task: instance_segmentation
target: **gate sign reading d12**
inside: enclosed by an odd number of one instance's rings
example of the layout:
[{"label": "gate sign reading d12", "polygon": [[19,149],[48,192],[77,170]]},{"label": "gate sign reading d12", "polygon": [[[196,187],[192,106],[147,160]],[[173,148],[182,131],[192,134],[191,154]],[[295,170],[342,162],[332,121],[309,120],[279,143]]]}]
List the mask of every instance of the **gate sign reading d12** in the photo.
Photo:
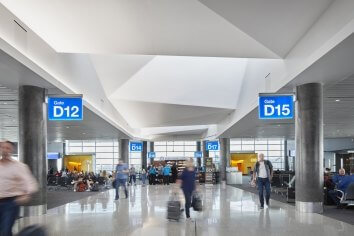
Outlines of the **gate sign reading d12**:
[{"label": "gate sign reading d12", "polygon": [[74,96],[66,95],[68,96],[58,97],[48,97],[48,119],[51,120],[57,121],[78,120],[83,120],[83,113],[82,96],[80,95],[72,95]]},{"label": "gate sign reading d12", "polygon": [[130,142],[130,151],[133,152],[141,152],[142,150],[142,142]]},{"label": "gate sign reading d12", "polygon": [[219,142],[217,141],[207,141],[206,144],[206,150],[209,151],[218,151],[219,149]]},{"label": "gate sign reading d12", "polygon": [[279,94],[260,94],[259,97],[259,119],[293,119],[294,115],[294,96],[289,94],[285,95]]}]

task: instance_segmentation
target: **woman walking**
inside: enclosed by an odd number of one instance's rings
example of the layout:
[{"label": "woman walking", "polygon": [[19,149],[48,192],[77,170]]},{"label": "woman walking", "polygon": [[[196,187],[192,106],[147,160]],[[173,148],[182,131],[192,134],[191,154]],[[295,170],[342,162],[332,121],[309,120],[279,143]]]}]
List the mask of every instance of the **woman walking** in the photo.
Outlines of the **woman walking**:
[{"label": "woman walking", "polygon": [[186,167],[183,171],[180,177],[181,185],[181,187],[183,191],[185,199],[185,208],[186,218],[190,220],[190,210],[192,198],[192,194],[196,187],[195,182],[195,177],[196,173],[194,167],[193,160],[189,159],[186,163]]}]

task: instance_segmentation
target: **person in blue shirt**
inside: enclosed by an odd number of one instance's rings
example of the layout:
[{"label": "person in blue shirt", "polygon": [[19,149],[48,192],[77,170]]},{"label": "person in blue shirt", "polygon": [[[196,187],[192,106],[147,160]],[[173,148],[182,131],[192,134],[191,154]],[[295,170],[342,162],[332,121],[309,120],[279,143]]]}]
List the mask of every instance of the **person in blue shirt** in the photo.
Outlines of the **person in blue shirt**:
[{"label": "person in blue shirt", "polygon": [[118,200],[119,198],[119,188],[121,185],[124,189],[125,195],[127,199],[128,197],[128,193],[126,185],[127,179],[128,179],[129,171],[128,165],[121,160],[119,160],[119,164],[116,167],[116,178],[115,185],[116,193],[115,200]]},{"label": "person in blue shirt", "polygon": [[171,168],[169,164],[168,165],[167,163],[163,169],[163,179],[164,185],[169,185],[170,180]]},{"label": "person in blue shirt", "polygon": [[196,174],[194,166],[193,160],[188,160],[186,163],[186,167],[183,171],[180,177],[180,181],[181,187],[183,191],[185,199],[185,208],[186,218],[189,219],[190,217],[190,210],[192,198],[192,194],[196,187],[195,180],[196,182]]},{"label": "person in blue shirt", "polygon": [[149,184],[151,185],[155,185],[156,174],[157,172],[156,173],[156,168],[154,166],[151,166],[150,170],[149,168]]},{"label": "person in blue shirt", "polygon": [[345,175],[345,168],[344,170],[343,168],[339,170],[339,175],[334,176],[332,179],[332,180],[336,187],[335,187],[336,190],[334,190],[330,190],[328,193],[329,195],[336,204],[336,205],[340,205],[340,198],[342,195],[340,192],[336,191],[337,190],[342,190],[345,194],[347,187],[348,187],[350,183],[354,182],[354,176],[351,176]]}]

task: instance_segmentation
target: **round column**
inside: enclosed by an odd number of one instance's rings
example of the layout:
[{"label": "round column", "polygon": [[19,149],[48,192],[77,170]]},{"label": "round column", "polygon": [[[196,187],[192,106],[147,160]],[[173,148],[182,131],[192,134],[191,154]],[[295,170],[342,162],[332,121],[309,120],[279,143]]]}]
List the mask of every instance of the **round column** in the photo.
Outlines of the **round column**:
[{"label": "round column", "polygon": [[119,142],[119,150],[120,158],[123,162],[128,164],[129,162],[129,139],[120,139]]},{"label": "round column", "polygon": [[47,119],[45,99],[45,89],[33,86],[21,86],[19,89],[19,152],[21,161],[28,165],[39,185],[39,191],[33,195],[30,203],[24,209],[24,216],[32,216],[45,214],[47,210],[47,177],[46,179],[47,171]]},{"label": "round column", "polygon": [[296,178],[296,210],[300,212],[319,213],[323,212],[323,89],[321,84],[317,83],[310,83],[298,86],[297,85],[296,92],[297,99],[296,104],[295,135],[296,137],[296,166],[295,170]]},{"label": "round column", "polygon": [[226,173],[227,161],[230,157],[230,139],[228,138],[221,138],[219,139],[220,147],[220,177],[221,181],[226,181]]}]

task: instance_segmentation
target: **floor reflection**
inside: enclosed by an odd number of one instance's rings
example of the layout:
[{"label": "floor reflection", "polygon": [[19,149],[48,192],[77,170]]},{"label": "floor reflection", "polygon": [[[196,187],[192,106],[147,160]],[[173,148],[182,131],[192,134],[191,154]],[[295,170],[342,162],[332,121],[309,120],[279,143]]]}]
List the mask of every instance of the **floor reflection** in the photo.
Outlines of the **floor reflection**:
[{"label": "floor reflection", "polygon": [[215,186],[211,187],[200,187],[204,203],[204,210],[200,212],[191,211],[194,221],[188,222],[183,218],[178,222],[171,222],[166,220],[166,208],[171,189],[177,186],[129,186],[129,199],[124,198],[114,201],[115,190],[110,190],[49,210],[47,215],[36,217],[25,218],[18,221],[15,228],[17,230],[27,225],[38,223],[46,225],[51,235],[86,235],[155,235],[159,236],[166,235],[283,235],[309,235],[342,236],[351,235],[354,230],[353,226],[316,214],[300,214],[295,212],[294,207],[275,201],[271,201],[271,207],[260,210],[258,206],[258,196],[236,188]]}]

